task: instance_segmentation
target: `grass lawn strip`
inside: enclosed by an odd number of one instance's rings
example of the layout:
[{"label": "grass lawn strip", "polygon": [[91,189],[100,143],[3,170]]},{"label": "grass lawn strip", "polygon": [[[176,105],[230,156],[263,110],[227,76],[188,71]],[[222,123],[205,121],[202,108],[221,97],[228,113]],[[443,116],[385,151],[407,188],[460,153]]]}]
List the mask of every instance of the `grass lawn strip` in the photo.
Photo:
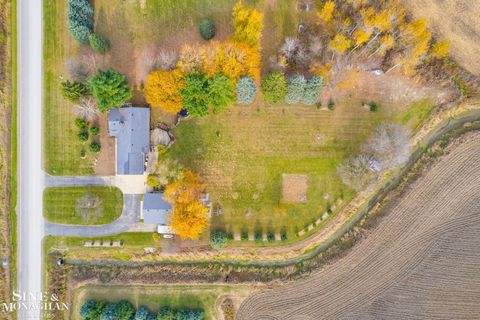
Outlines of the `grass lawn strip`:
[{"label": "grass lawn strip", "polygon": [[45,189],[44,194],[44,216],[50,222],[64,224],[93,225],[99,225],[109,223],[115,221],[121,215],[123,208],[123,194],[118,188],[106,187],[54,187]]}]

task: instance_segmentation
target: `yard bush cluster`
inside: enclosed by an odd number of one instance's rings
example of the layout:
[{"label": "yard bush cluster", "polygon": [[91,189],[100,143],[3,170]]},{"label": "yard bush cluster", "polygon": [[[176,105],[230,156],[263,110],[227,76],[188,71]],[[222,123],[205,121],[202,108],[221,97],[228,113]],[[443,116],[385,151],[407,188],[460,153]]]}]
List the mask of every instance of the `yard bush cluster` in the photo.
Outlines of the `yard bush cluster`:
[{"label": "yard bush cluster", "polygon": [[67,13],[68,25],[68,31],[81,45],[90,45],[94,51],[103,54],[109,49],[108,41],[97,34],[94,33],[93,28],[93,16],[94,12],[89,0],[68,0],[68,9]]},{"label": "yard bush cluster", "polygon": [[[97,136],[99,133],[99,128],[94,126],[88,121],[84,119],[78,118],[74,120],[74,124],[79,130],[77,136],[80,142],[84,142],[88,141],[90,136],[89,133],[90,131],[91,136]],[[89,146],[90,151],[95,153],[99,152],[101,148],[99,143],[93,139]],[[83,158],[86,154],[84,149],[81,149],[80,156]]]},{"label": "yard bush cluster", "polygon": [[130,302],[123,300],[117,303],[108,303],[103,301],[87,300],[82,306],[80,310],[80,316],[85,320],[174,320],[202,320],[206,318],[203,310],[183,308],[175,309],[165,306],[161,308],[156,316],[145,307],[141,306],[136,310]]}]

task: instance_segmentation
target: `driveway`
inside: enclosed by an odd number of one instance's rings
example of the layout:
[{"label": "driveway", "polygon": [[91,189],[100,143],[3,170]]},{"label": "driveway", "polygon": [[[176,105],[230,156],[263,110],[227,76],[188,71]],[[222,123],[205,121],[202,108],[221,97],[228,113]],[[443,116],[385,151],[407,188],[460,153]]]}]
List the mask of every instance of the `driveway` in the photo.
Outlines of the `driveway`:
[{"label": "driveway", "polygon": [[134,195],[128,194],[124,196],[124,206],[122,214],[118,219],[111,223],[97,226],[82,226],[57,224],[45,222],[45,235],[58,236],[71,236],[84,237],[107,236],[129,231],[146,232],[152,232],[156,229],[154,225],[146,225],[140,222],[140,195]]},{"label": "driveway", "polygon": [[113,186],[115,183],[115,176],[52,176],[47,174],[45,180],[45,187],[54,187],[77,186]]},{"label": "driveway", "polygon": [[117,187],[125,194],[144,194],[147,189],[146,181],[147,175],[128,175],[106,176],[53,176],[46,174],[45,181],[45,187],[50,187],[84,186],[113,186]]}]

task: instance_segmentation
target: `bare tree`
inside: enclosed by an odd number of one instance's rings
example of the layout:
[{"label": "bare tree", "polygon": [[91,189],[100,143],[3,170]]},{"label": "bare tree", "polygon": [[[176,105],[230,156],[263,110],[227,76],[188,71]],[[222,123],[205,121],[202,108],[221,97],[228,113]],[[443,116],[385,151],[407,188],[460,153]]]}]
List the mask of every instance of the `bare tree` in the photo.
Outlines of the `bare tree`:
[{"label": "bare tree", "polygon": [[381,164],[382,169],[388,169],[399,165],[403,163],[408,159],[409,153],[409,139],[408,141],[409,132],[406,128],[400,125],[391,123],[392,124],[382,124],[375,129],[374,133],[367,143],[362,148],[364,153],[369,154],[377,161]]},{"label": "bare tree", "polygon": [[280,49],[280,53],[285,57],[287,61],[290,66],[299,66],[304,67],[308,65],[311,59],[311,55],[297,38],[286,38],[284,43]]},{"label": "bare tree", "polygon": [[370,186],[377,177],[377,173],[370,169],[370,164],[372,160],[370,157],[364,154],[361,154],[357,156],[352,156],[338,166],[337,171],[341,178],[344,184],[349,186],[358,191],[366,189]]},{"label": "bare tree", "polygon": [[362,146],[360,155],[352,156],[338,166],[337,171],[345,184],[359,191],[371,186],[373,182],[377,179],[381,171],[398,166],[408,160],[409,152],[409,141],[408,139],[409,131],[405,128],[397,124],[383,124],[377,127],[367,143]]},{"label": "bare tree", "polygon": [[101,211],[102,209],[102,201],[97,195],[90,193],[86,193],[86,194],[77,200],[75,209],[76,213],[81,215],[86,219],[90,218],[91,217],[95,217],[96,213]]},{"label": "bare tree", "polygon": [[139,75],[141,81],[145,81],[149,73],[156,70],[166,70],[164,71],[172,70],[176,67],[178,59],[177,55],[174,51],[162,50],[158,51],[154,48],[148,48],[142,52],[137,60],[137,68]]},{"label": "bare tree", "polygon": [[324,48],[324,45],[322,41],[319,37],[315,37],[311,36],[310,39],[309,50],[311,55],[315,57],[317,57],[321,55]]},{"label": "bare tree", "polygon": [[79,118],[89,121],[93,121],[98,116],[99,112],[95,101],[93,97],[87,96],[89,97],[82,97],[79,102],[80,103],[73,105],[73,110],[76,116]]},{"label": "bare tree", "polygon": [[66,68],[69,76],[72,80],[80,82],[86,81],[84,80],[89,77],[91,73],[89,66],[87,66],[81,57],[75,56],[77,57],[71,57],[66,60]]},{"label": "bare tree", "polygon": [[178,58],[177,54],[173,51],[161,50],[158,55],[157,61],[158,65],[158,67],[162,70],[171,70],[175,68],[177,64],[178,60]]}]

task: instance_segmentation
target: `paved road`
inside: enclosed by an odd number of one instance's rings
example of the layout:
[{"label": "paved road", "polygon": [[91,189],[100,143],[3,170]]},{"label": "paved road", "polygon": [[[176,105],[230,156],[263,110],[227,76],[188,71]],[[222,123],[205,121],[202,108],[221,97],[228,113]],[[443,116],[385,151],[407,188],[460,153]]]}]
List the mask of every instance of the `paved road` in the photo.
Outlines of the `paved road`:
[{"label": "paved road", "polygon": [[[19,0],[17,13],[18,25],[18,112],[19,129],[18,134],[18,196],[17,203],[18,227],[18,289],[25,292],[38,293],[42,290],[42,241],[44,228],[41,208],[43,207],[42,196],[44,175],[41,168],[42,144],[42,104],[43,100],[42,83],[42,1]],[[26,311],[22,310],[18,312],[18,318],[23,320],[30,319],[40,319],[40,312],[36,310]]]},{"label": "paved road", "polygon": [[140,195],[124,195],[124,208],[121,216],[115,221],[108,224],[97,226],[79,226],[55,224],[47,222],[45,224],[45,231],[46,235],[61,236],[74,236],[85,237],[104,236],[116,234],[129,231],[147,231],[151,232],[155,230],[155,226],[145,225],[139,222],[140,218]]}]

